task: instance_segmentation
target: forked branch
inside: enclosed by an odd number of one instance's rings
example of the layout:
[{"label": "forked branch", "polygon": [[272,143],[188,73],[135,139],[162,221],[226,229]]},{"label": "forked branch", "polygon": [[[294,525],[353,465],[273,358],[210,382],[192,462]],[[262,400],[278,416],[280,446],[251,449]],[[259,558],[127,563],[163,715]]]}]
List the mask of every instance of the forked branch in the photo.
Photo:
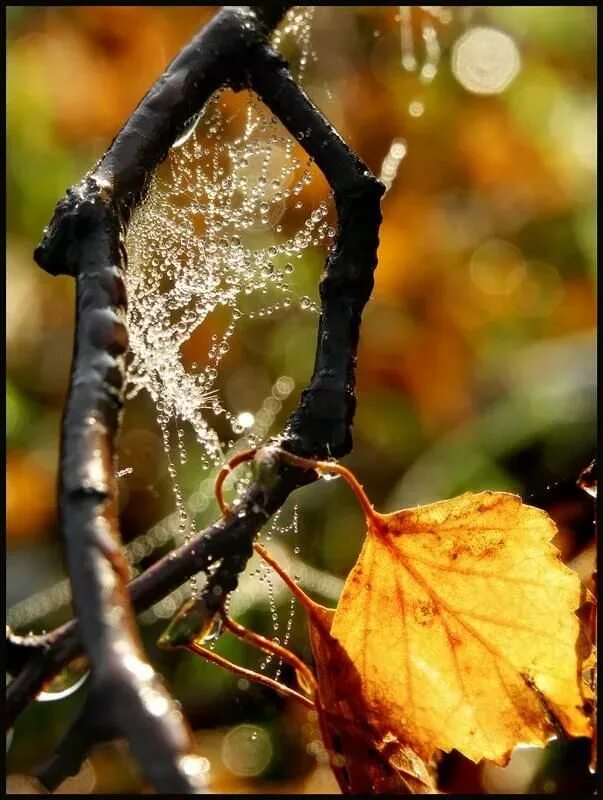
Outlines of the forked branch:
[{"label": "forked branch", "polygon": [[149,607],[210,563],[217,566],[205,589],[208,604],[232,591],[250,556],[255,534],[293,490],[315,478],[313,472],[277,463],[277,482],[269,487],[254,483],[233,518],[217,522],[196,538],[148,569],[127,587],[128,567],[121,548],[117,515],[115,471],[116,444],[121,417],[127,348],[124,233],[134,208],[144,196],[149,179],[191,117],[200,111],[213,92],[224,85],[255,90],[316,162],[333,188],[340,227],[320,285],[321,311],[313,377],[287,427],[282,445],[294,453],[317,458],[344,455],[351,450],[351,426],[355,409],[355,364],[361,314],[372,290],[383,188],[291,78],[287,64],[272,50],[267,37],[289,6],[225,8],[185,47],[139,105],[94,170],[58,204],[54,216],[34,257],[49,273],[72,275],[78,284],[74,358],[62,433],[60,475],[60,514],[77,620],[51,633],[47,642],[25,661],[6,693],[9,723],[50,679],[83,648],[92,668],[92,692],[106,697],[114,728],[125,736],[150,781],[160,791],[191,793],[202,790],[201,780],[186,757],[193,745],[185,721],[145,658],[132,612]]}]

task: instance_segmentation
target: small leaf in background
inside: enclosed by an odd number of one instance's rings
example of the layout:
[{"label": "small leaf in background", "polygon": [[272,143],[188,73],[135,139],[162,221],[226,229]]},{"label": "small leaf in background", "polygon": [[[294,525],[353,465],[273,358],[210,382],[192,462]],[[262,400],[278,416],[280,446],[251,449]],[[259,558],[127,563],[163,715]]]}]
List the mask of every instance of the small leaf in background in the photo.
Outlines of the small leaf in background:
[{"label": "small leaf in background", "polygon": [[173,617],[158,641],[159,646],[167,648],[187,646],[191,642],[197,640],[205,642],[218,638],[222,629],[222,622],[218,613],[208,608],[205,600],[201,597],[192,597],[185,601]]}]

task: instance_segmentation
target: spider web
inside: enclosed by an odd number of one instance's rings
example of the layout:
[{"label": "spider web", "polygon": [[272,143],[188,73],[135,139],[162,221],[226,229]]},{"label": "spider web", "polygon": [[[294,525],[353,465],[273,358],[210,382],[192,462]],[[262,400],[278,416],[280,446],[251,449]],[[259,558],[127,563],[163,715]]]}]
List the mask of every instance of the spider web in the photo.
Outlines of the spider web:
[{"label": "spider web", "polygon": [[[127,395],[128,399],[145,390],[155,405],[176,505],[177,530],[173,540],[186,541],[197,533],[196,513],[208,504],[207,492],[196,491],[186,500],[178,467],[189,460],[184,429],[193,434],[191,454],[199,468],[198,485],[212,484],[211,473],[238,450],[259,445],[267,436],[285,398],[295,387],[290,376],[279,376],[258,413],[235,413],[221,392],[221,370],[228,370],[228,353],[242,321],[269,317],[295,306],[308,313],[317,313],[318,307],[308,296],[299,296],[293,283],[297,266],[309,250],[320,249],[322,262],[335,231],[330,221],[334,215],[327,184],[301,147],[302,131],[296,140],[252,92],[223,89],[215,94],[172,147],[167,159],[152,179],[145,202],[134,212],[127,235],[128,267],[126,271],[130,349]],[[289,10],[281,29],[274,34],[272,43],[287,55],[296,79],[300,82],[313,55],[310,43],[312,7]],[[280,628],[271,582],[267,577],[270,612],[275,632]],[[193,339],[210,342],[199,359],[200,347],[195,347],[195,362],[186,356]],[[239,473],[229,483],[242,495],[250,480]],[[176,598],[169,596],[159,610],[162,617],[175,609]],[[291,529],[275,521],[267,536]],[[294,608],[291,603],[284,635],[288,640]],[[194,577],[188,591],[196,594],[198,587]],[[297,532],[297,512],[294,508],[294,528]]]},{"label": "spider web", "polygon": [[[314,208],[304,201],[304,191],[317,173],[300,146],[251,92],[218,91],[172,149],[165,165],[153,179],[145,201],[133,216],[125,243],[129,254],[126,281],[129,300],[128,320],[131,356],[128,398],[145,388],[153,399],[168,452],[171,448],[169,422],[190,424],[201,452],[201,465],[206,468],[223,463],[230,443],[216,432],[215,417],[226,419],[233,438],[244,432],[245,421],[234,416],[218,389],[220,370],[241,319],[269,316],[296,303],[302,310],[318,311],[309,297],[298,297],[291,283],[297,264],[307,249],[322,245],[336,234],[327,219],[329,212],[326,195]],[[294,36],[301,51],[299,71],[308,62],[311,9],[290,13],[276,39],[281,43]],[[186,343],[213,317],[218,317],[204,363],[186,363]],[[246,435],[246,446],[257,444],[258,432]]]},{"label": "spider web", "polygon": [[[277,415],[296,386],[290,376],[275,376],[271,390],[255,413],[238,414],[230,409],[219,388],[221,371],[228,372],[228,353],[242,322],[298,309],[316,314],[316,303],[295,291],[296,271],[312,249],[319,248],[323,262],[334,233],[334,213],[328,187],[302,148],[252,92],[217,91],[201,114],[194,117],[152,180],[145,202],[135,211],[127,234],[128,266],[126,273],[131,358],[126,395],[148,394],[153,401],[166,452],[176,510],[126,546],[133,569],[159,549],[178,545],[195,533],[195,518],[213,504],[213,475],[217,466],[239,449],[258,445],[272,432]],[[447,7],[398,7],[403,69],[422,72],[423,82],[429,82],[439,59],[432,29],[451,20]],[[316,59],[311,40],[314,7],[293,7],[273,35],[273,44],[286,56],[297,82],[303,84],[306,73]],[[15,604],[8,614],[15,629],[26,628],[70,605],[69,581],[64,580]],[[219,316],[222,321],[220,333],[214,333],[203,361],[191,362],[186,356],[187,345]],[[140,617],[146,623],[170,616],[195,585],[178,589]],[[390,186],[406,150],[403,140],[395,139],[384,162],[381,179]],[[186,493],[178,469],[194,458],[199,477],[193,492]],[[289,531],[298,512],[294,508],[290,522],[277,520],[265,536]],[[237,474],[237,491],[242,492],[249,481]],[[127,466],[116,474],[121,481],[133,470]],[[254,567],[255,580],[262,574],[263,566]],[[192,431],[195,452],[187,443]],[[421,39],[424,47],[424,61],[421,66]]]}]

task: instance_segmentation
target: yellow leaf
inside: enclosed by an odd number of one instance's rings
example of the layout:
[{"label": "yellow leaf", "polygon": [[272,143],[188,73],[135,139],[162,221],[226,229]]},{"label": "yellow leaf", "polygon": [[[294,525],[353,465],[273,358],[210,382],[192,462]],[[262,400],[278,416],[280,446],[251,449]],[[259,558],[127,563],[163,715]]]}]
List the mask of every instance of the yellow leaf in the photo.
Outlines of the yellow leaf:
[{"label": "yellow leaf", "polygon": [[[576,574],[562,563],[558,550],[551,544],[557,528],[545,512],[523,504],[518,496],[500,492],[467,493],[454,499],[384,515],[375,511],[353,473],[337,463],[314,461],[279,451],[281,458],[297,466],[342,475],[357,494],[367,521],[367,535],[360,557],[348,577],[335,613],[313,602],[260,545],[254,546],[290,587],[307,610],[317,678],[307,681],[320,721],[322,734],[341,788],[346,792],[423,792],[432,788],[429,769],[441,752],[455,749],[476,762],[485,759],[504,765],[517,744],[545,745],[552,736],[592,736],[593,691],[586,677],[595,664],[593,650],[577,613],[589,596]],[[216,482],[218,501],[227,514],[221,492],[224,468]],[[236,464],[256,456],[255,451],[236,455]]]},{"label": "yellow leaf", "polygon": [[503,764],[518,743],[543,745],[560,728],[571,736],[590,736],[592,727],[584,711],[580,625],[575,612],[582,600],[579,578],[562,563],[551,541],[557,529],[545,512],[523,504],[518,496],[499,492],[482,492],[387,515],[378,514],[361,496],[368,523],[367,537],[357,563],[347,579],[331,629],[361,676],[368,721],[408,744],[425,760],[439,750],[456,749],[475,761],[485,758]]},{"label": "yellow leaf", "polygon": [[332,769],[343,792],[357,794],[376,794],[437,793],[429,772],[423,761],[411,748],[384,727],[378,719],[371,724],[364,694],[361,675],[342,646],[330,633],[335,611],[316,603],[303,592],[264,548],[256,543],[255,548],[266,562],[278,573],[301,601],[307,613],[311,645],[315,663],[316,681],[312,688],[313,702],[317,713],[324,745],[328,752]]}]

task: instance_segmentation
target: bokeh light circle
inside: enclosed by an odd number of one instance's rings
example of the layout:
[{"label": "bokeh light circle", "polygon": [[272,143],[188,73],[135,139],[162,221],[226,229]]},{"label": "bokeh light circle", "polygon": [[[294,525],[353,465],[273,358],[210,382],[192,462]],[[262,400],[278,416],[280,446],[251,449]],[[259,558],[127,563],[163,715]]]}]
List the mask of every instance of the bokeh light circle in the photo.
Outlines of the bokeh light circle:
[{"label": "bokeh light circle", "polygon": [[231,729],[225,736],[222,743],[221,753],[223,763],[233,774],[243,777],[251,777],[261,774],[270,763],[273,753],[272,743],[266,731],[260,727],[248,724],[244,724]]},{"label": "bokeh light circle", "polygon": [[486,95],[500,93],[507,88],[519,72],[521,61],[516,43],[510,36],[494,28],[479,26],[471,29],[458,39],[454,46],[452,56],[452,71],[459,83],[470,92]]}]

